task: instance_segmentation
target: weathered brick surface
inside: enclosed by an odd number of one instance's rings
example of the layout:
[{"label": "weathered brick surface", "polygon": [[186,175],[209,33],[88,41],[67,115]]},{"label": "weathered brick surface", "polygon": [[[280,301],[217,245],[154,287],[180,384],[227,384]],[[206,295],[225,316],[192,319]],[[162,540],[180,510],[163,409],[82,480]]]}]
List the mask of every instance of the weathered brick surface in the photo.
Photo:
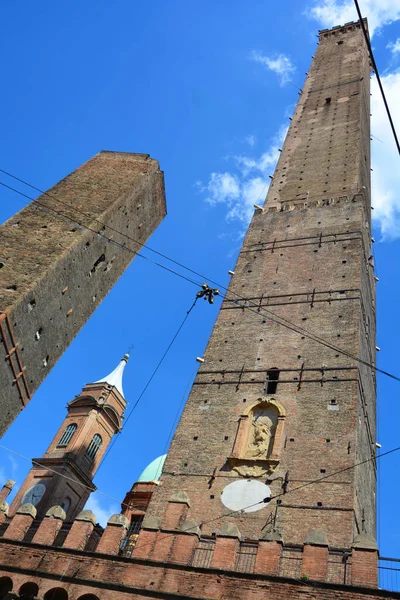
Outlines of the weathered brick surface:
[{"label": "weathered brick surface", "polygon": [[114,555],[118,554],[121,546],[122,541],[126,535],[126,529],[120,525],[115,525],[109,524],[104,531],[96,550],[97,552],[107,554]]},{"label": "weathered brick surface", "polygon": [[63,520],[59,518],[50,517],[46,517],[40,524],[40,525],[33,537],[32,542],[38,544],[43,545],[47,545],[52,546],[63,524]]},{"label": "weathered brick surface", "polygon": [[163,524],[162,522],[163,529],[169,530],[170,529],[177,529],[181,523],[184,519],[188,511],[188,507],[185,503],[168,502],[167,508],[164,515]]},{"label": "weathered brick surface", "polygon": [[7,529],[4,534],[4,537],[8,539],[13,540],[19,541],[23,540],[28,530],[32,524],[33,520],[33,516],[30,514],[16,514],[10,523]]},{"label": "weathered brick surface", "polygon": [[327,573],[328,547],[314,546],[305,544],[303,552],[303,562],[302,566],[303,574],[310,578],[311,580],[320,581],[325,581]]},{"label": "weathered brick surface", "polygon": [[63,545],[63,547],[73,549],[80,550],[84,550],[90,537],[92,533],[94,528],[94,524],[92,522],[84,520],[75,520],[69,532]]},{"label": "weathered brick surface", "polygon": [[279,571],[279,565],[281,553],[281,544],[277,542],[260,542],[256,558],[254,572],[260,574],[277,575]]},{"label": "weathered brick surface", "polygon": [[232,570],[234,567],[236,553],[237,551],[238,541],[236,538],[222,537],[218,537],[216,541],[215,548],[212,559],[211,564],[211,568]]},{"label": "weathered brick surface", "polygon": [[[9,335],[13,334],[19,349],[20,365],[15,352],[9,360],[4,343],[0,343],[0,436],[23,407],[12,367],[19,373],[24,366],[30,393],[34,392],[96,308],[130,263],[134,255],[96,236],[97,231],[137,252],[166,214],[163,175],[157,162],[147,155],[112,152],[101,152],[49,190],[49,195],[39,196],[40,207],[35,203],[30,204],[0,227],[0,310],[9,313],[10,332],[3,321],[6,341],[12,346]],[[70,221],[77,221],[94,232],[82,229]],[[55,217],[53,210],[61,214],[61,219]],[[130,236],[136,243],[122,234]]]},{"label": "weathered brick surface", "polygon": [[[354,535],[362,531],[375,536],[375,471],[373,461],[298,490],[298,487],[372,457],[375,451],[375,377],[372,369],[359,364],[357,358],[375,363],[375,287],[370,235],[369,61],[359,24],[323,33],[286,138],[268,195],[264,211],[255,213],[235,267],[228,295],[241,298],[248,311],[230,299],[225,299],[169,452],[162,477],[163,485],[156,489],[147,513],[158,517],[166,511],[168,498],[178,490],[185,490],[191,499],[188,517],[202,523],[202,534],[213,535],[224,521],[235,523],[245,538],[258,539],[272,513],[285,543],[302,544],[311,530],[324,530],[331,547],[351,548]],[[223,516],[227,511],[220,499],[224,487],[238,477],[231,459],[238,434],[239,421],[244,411],[260,399],[266,399],[266,372],[274,367],[281,371],[275,398],[285,409],[283,445],[276,470],[260,477],[279,500],[254,513]],[[277,317],[306,330],[299,333],[276,322]],[[352,355],[319,344],[307,331]]]},{"label": "weathered brick surface", "polygon": [[374,587],[378,585],[378,580],[377,561],[378,557],[376,551],[353,549],[352,558],[352,582],[356,585],[362,585]]},{"label": "weathered brick surface", "polygon": [[126,600],[148,598],[160,599],[233,600],[258,600],[262,598],[272,598],[280,600],[348,600],[399,599],[400,594],[372,588],[338,585],[328,583],[285,579],[262,574],[240,573],[222,569],[205,569],[151,560],[126,559],[113,556],[98,555],[64,549],[46,547],[2,540],[0,544],[1,563],[0,570],[0,583],[2,577],[11,577],[14,593],[26,582],[35,582],[39,587],[38,597],[42,598],[50,590],[61,587],[67,591],[69,600],[79,600],[83,594],[93,594],[103,600]]}]

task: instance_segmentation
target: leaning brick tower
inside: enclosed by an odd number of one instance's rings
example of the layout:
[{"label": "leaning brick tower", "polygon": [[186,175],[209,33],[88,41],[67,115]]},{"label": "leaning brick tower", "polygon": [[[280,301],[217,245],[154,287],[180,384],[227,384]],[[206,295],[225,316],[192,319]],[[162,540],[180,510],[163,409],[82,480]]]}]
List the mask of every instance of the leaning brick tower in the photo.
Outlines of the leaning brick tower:
[{"label": "leaning brick tower", "polygon": [[[191,565],[242,570],[253,561],[251,570],[279,574],[331,581],[337,576],[343,584],[358,581],[361,563],[366,565],[364,581],[376,582],[375,505],[375,373],[366,363],[375,363],[375,285],[371,246],[370,161],[370,62],[359,22],[320,32],[320,41],[286,137],[263,210],[256,209],[237,262],[231,282],[167,458],[160,487],[154,493],[133,556],[168,556],[160,537],[163,531],[194,532],[201,536],[192,548]],[[236,507],[251,505],[258,496],[251,491],[265,484],[275,500],[244,512],[231,512]],[[350,466],[363,461],[368,461],[355,469]],[[264,552],[270,553],[268,561],[262,558]],[[240,298],[240,305],[229,298]]]},{"label": "leaning brick tower", "polygon": [[0,436],[30,400],[33,394],[88,319],[110,290],[166,214],[163,174],[157,161],[144,154],[103,151],[92,158],[10,219],[0,227]]}]

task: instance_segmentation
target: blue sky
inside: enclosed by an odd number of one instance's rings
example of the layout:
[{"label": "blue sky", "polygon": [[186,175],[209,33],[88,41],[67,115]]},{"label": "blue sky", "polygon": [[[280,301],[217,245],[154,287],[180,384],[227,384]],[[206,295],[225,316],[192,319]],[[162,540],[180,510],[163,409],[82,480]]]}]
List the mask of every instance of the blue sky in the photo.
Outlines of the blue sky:
[{"label": "blue sky", "polygon": [[[168,216],[151,239],[149,245],[226,285],[254,204],[265,198],[268,174],[273,172],[278,146],[296,102],[317,43],[316,30],[355,19],[352,1],[322,0],[289,0],[278,3],[239,0],[165,1],[98,0],[32,3],[25,0],[0,6],[3,93],[0,98],[3,117],[0,167],[45,190],[101,149],[151,153],[165,172]],[[27,457],[41,457],[64,417],[66,404],[88,383],[109,373],[131,344],[135,346],[125,373],[124,392],[132,407],[192,302],[197,288],[145,261],[136,259],[55,367],[28,406],[5,435],[1,443]],[[118,509],[118,503],[147,464],[164,451],[186,387],[195,375],[197,357],[203,352],[220,304],[212,306],[202,302],[196,306],[179,338],[94,480],[100,490],[117,500],[95,495],[90,504],[101,522]],[[373,80],[372,112],[373,154],[374,211],[378,284],[378,365],[387,370],[400,374],[397,347],[400,331],[397,296],[400,288],[400,220],[399,211],[400,167],[377,88]],[[397,126],[400,132],[400,0],[360,1],[363,12],[369,17],[375,53]],[[400,556],[399,469],[400,454],[381,459],[379,500],[381,554]],[[378,376],[379,438],[383,451],[399,445],[400,383]],[[22,482],[31,463],[0,449],[0,476]],[[4,220],[25,205],[25,199],[2,188],[0,192],[0,220]]]}]

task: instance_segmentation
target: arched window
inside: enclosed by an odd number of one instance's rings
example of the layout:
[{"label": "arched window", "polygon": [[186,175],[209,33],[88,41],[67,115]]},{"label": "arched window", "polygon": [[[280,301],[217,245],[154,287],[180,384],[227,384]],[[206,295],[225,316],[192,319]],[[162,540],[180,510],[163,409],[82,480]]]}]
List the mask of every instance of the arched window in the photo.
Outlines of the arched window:
[{"label": "arched window", "polygon": [[78,600],[99,600],[98,596],[97,596],[93,594],[86,594],[84,595],[79,597]]},{"label": "arched window", "polygon": [[69,509],[71,505],[71,501],[70,498],[66,497],[62,500],[61,507],[65,512],[67,514]]},{"label": "arched window", "polygon": [[13,584],[12,580],[8,577],[0,577],[0,599],[6,598],[8,594],[12,589],[13,588]]},{"label": "arched window", "polygon": [[85,457],[91,461],[93,461],[102,443],[102,439],[100,435],[99,434],[95,434],[92,439],[85,453]]},{"label": "arched window", "polygon": [[68,600],[68,594],[65,589],[61,588],[53,588],[49,590],[48,590],[44,596],[44,600]]},{"label": "arched window", "polygon": [[32,582],[28,582],[24,584],[20,587],[19,594],[19,598],[23,598],[27,600],[31,600],[35,599],[38,595],[39,591],[39,588],[37,584]]},{"label": "arched window", "polygon": [[74,424],[69,424],[62,435],[57,445],[57,447],[66,447],[70,441],[73,435],[77,428],[77,424],[73,423]]}]

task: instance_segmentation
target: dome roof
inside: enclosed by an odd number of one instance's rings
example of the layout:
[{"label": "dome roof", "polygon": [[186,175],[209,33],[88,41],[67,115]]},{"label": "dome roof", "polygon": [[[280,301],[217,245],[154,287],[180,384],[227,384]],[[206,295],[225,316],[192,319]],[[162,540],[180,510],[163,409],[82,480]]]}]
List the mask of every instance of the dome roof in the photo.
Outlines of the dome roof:
[{"label": "dome roof", "polygon": [[137,481],[140,482],[150,482],[159,480],[162,472],[165,460],[167,455],[164,454],[151,462],[143,471]]}]

